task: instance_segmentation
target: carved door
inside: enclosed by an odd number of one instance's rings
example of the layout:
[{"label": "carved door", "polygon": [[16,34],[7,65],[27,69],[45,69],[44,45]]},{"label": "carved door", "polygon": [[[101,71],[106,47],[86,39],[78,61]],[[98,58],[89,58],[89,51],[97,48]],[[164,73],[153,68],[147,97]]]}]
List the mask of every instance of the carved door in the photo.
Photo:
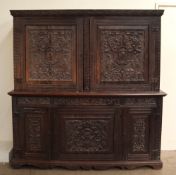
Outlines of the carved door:
[{"label": "carved door", "polygon": [[83,27],[83,23],[81,18],[54,18],[50,19],[44,18],[37,18],[27,20],[23,19],[17,19],[14,28],[15,36],[14,40],[15,44],[15,83],[16,89],[22,89],[39,90],[37,91],[45,90],[60,91],[58,90],[71,91],[78,91],[82,89],[82,64],[83,56],[82,54],[83,50],[82,43]]},{"label": "carved door", "polygon": [[128,160],[148,160],[152,159],[152,156],[153,152],[151,151],[157,151],[151,149],[155,147],[155,144],[157,139],[155,136],[158,132],[156,128],[158,127],[158,123],[154,122],[159,119],[159,116],[157,116],[155,108],[145,107],[132,107],[127,109],[126,109],[124,114],[124,136],[126,141],[125,145],[127,145],[124,147],[126,151],[125,153],[126,157],[125,159]]},{"label": "carved door", "polygon": [[[119,125],[118,117],[119,117],[118,111],[109,107],[87,106],[77,107],[73,108],[68,106],[69,107],[61,107],[57,109],[54,113],[54,132],[53,155],[53,159],[60,160],[68,159],[85,160],[92,160],[97,159],[95,160],[108,159],[116,159],[116,160],[120,159],[120,149],[118,143],[120,143],[120,136],[121,132],[120,127],[118,129],[117,125]],[[117,142],[113,141],[116,140]]]},{"label": "carved door", "polygon": [[155,55],[155,51],[151,48],[155,48],[156,39],[153,32],[151,30],[153,23],[151,18],[151,20],[134,17],[130,17],[126,18],[122,17],[108,17],[100,18],[91,18],[90,37],[90,49],[92,53],[90,57],[91,61],[91,71],[92,75],[91,80],[91,89],[96,91],[100,91],[105,90],[112,91],[133,90],[131,91],[142,90],[152,90],[154,85],[154,79],[155,75],[154,68],[156,60]]},{"label": "carved door", "polygon": [[49,124],[49,114],[48,109],[42,108],[24,107],[19,108],[20,112],[21,113],[15,113],[13,118],[14,124],[14,145],[15,151],[19,152],[19,155],[25,158],[40,159],[48,159],[49,157],[49,143],[50,145],[49,138],[50,127]]}]

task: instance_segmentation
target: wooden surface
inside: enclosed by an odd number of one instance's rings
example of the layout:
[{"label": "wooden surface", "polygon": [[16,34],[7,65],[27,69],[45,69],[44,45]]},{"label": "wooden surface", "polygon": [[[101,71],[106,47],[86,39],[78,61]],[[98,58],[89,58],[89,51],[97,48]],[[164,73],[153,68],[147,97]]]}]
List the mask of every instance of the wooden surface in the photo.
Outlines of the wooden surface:
[{"label": "wooden surface", "polygon": [[103,169],[119,167],[131,169],[143,166],[149,166],[157,169],[162,167],[160,155],[162,112],[162,99],[166,94],[160,90],[160,18],[163,13],[163,10],[12,10],[11,13],[14,17],[14,90],[8,93],[12,96],[13,120],[13,148],[10,154],[10,164],[16,168],[27,165],[43,168],[63,167],[71,169]]},{"label": "wooden surface", "polygon": [[164,175],[162,174],[172,175],[175,173],[175,169],[176,159],[175,160],[176,155],[176,151],[163,151],[161,152],[161,156],[164,165],[162,169],[156,171],[152,169],[144,167],[142,167],[132,171],[131,170],[117,169],[111,169],[104,171],[98,170],[100,171],[95,170],[87,171],[81,170],[73,171],[69,171],[65,169],[60,169],[56,168],[50,169],[39,169],[31,167],[30,168],[28,167],[21,169],[12,169],[9,165],[8,163],[1,163],[0,166],[1,172],[2,174],[11,175],[41,175],[45,174],[50,175],[72,175],[76,173],[78,174],[87,175],[87,174],[92,175],[99,175],[103,174],[114,175],[124,175],[128,174],[133,175],[150,174],[155,175]]},{"label": "wooden surface", "polygon": [[60,9],[56,10],[10,10],[12,16],[16,17],[25,16],[23,17],[30,16],[52,16],[50,17],[64,15],[64,16],[71,15],[76,15],[74,16],[80,15],[84,15],[86,16],[91,15],[96,16],[94,15],[99,15],[114,16],[112,15],[119,16],[160,16],[163,14],[164,10],[143,10],[145,9],[139,10],[122,10],[124,9],[120,10],[108,9],[101,10],[97,9],[91,10],[63,10]]},{"label": "wooden surface", "polygon": [[[113,91],[117,92],[124,91],[128,92],[147,91],[159,91],[160,87],[160,15],[164,12],[159,10],[149,11],[96,11],[70,11],[64,16],[67,11],[13,11],[19,14],[27,16],[21,17],[14,17],[14,79],[15,90],[46,92],[71,92],[79,92],[92,91],[96,92]],[[48,18],[42,15],[50,13],[62,13],[63,15],[57,17],[51,16]],[[37,14],[41,15],[28,18],[27,17],[29,14]],[[81,12],[87,14],[86,17],[78,15]],[[112,16],[106,14],[107,12],[115,14]],[[91,16],[95,13],[101,16]],[[154,14],[154,16],[145,16],[145,14],[151,15]],[[71,16],[72,12],[76,15]],[[117,13],[123,16],[115,15]]]},{"label": "wooden surface", "polygon": [[110,92],[112,91],[104,92],[72,92],[49,92],[27,91],[13,91],[15,90],[11,91],[8,94],[12,96],[86,96],[118,96],[116,97],[125,96],[157,96],[164,96],[168,95],[166,93],[162,91],[156,92],[151,91],[143,92],[145,91],[139,92],[135,92],[131,93],[127,92]]}]

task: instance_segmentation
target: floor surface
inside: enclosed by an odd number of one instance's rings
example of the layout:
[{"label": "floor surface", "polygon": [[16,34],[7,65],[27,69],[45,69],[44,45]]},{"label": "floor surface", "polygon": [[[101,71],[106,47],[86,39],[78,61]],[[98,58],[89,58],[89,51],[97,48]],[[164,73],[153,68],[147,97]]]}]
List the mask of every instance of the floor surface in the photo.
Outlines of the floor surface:
[{"label": "floor surface", "polygon": [[150,168],[140,168],[133,170],[122,170],[118,169],[104,170],[103,171],[97,170],[73,170],[57,169],[43,170],[30,168],[24,169],[26,168],[20,169],[13,169],[6,163],[3,164],[2,162],[0,165],[0,175],[176,175],[176,151],[162,151],[161,157],[163,162],[163,168],[160,170],[154,170]]}]

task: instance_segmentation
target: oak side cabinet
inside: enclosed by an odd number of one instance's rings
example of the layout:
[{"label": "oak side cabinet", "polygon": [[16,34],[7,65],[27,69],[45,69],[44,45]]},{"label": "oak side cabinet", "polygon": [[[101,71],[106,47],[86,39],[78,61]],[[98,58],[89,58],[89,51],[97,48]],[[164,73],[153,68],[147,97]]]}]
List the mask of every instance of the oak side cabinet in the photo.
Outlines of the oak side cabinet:
[{"label": "oak side cabinet", "polygon": [[104,169],[117,167],[130,169],[143,166],[149,166],[156,169],[163,167],[160,157],[161,125],[162,121],[162,99],[166,94],[160,90],[160,20],[163,10],[11,10],[14,22],[14,90],[8,93],[12,96],[13,122],[13,148],[10,154],[10,163],[12,167],[17,168],[27,165],[43,168],[59,167],[73,169]]}]

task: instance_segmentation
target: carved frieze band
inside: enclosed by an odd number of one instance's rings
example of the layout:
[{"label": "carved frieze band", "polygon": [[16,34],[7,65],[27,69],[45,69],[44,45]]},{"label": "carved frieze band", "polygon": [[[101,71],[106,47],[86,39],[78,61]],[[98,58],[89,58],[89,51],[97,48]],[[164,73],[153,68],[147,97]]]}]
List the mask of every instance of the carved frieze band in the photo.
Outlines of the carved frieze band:
[{"label": "carved frieze band", "polygon": [[120,103],[119,99],[117,98],[109,97],[103,98],[87,97],[84,98],[80,97],[75,98],[69,97],[61,97],[59,98],[55,98],[54,103],[58,105],[119,105]]},{"label": "carved frieze band", "polygon": [[[54,97],[54,102],[53,100],[54,105],[123,105],[128,105],[132,106],[137,105],[142,105],[155,106],[157,105],[156,100],[155,98],[138,98],[130,97],[132,98],[126,97]],[[49,97],[17,97],[17,104],[20,105],[47,105],[51,104],[51,98]]]},{"label": "carved frieze band", "polygon": [[55,98],[54,103],[58,105],[133,105],[143,105],[156,106],[156,99],[154,98],[127,98],[109,97],[78,97],[74,98],[70,97],[62,97],[58,98]]},{"label": "carved frieze band", "polygon": [[18,97],[17,100],[17,104],[20,105],[38,105],[36,104],[41,105],[49,105],[50,103],[50,98],[48,97]]}]

